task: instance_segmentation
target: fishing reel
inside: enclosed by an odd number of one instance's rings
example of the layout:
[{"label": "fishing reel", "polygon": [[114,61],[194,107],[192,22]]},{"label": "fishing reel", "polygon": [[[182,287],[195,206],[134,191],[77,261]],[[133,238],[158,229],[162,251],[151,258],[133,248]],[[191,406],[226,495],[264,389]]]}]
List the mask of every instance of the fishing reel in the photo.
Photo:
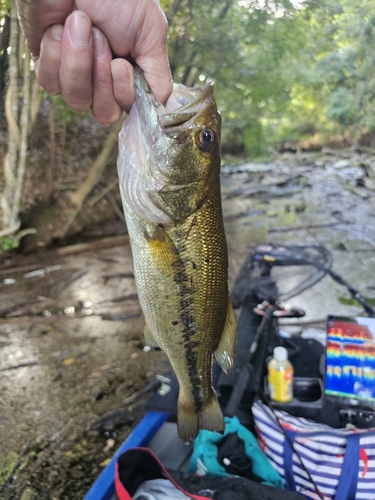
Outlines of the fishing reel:
[{"label": "fishing reel", "polygon": [[276,318],[300,318],[306,315],[305,310],[292,308],[289,304],[282,304],[284,303],[276,304],[270,304],[267,300],[256,306],[253,310],[257,315],[261,316],[265,316],[266,312],[269,308],[273,309],[272,316]]}]

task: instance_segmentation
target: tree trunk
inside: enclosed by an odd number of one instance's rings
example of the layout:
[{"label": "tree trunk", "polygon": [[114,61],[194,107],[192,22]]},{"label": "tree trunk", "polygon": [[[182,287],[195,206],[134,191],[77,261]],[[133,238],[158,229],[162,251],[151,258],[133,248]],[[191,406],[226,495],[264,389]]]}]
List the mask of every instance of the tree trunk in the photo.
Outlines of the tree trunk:
[{"label": "tree trunk", "polygon": [[26,168],[29,135],[30,113],[31,82],[30,65],[30,52],[25,48],[24,56],[23,81],[23,98],[20,122],[20,129],[21,133],[20,140],[20,145],[18,153],[18,165],[16,178],[14,200],[13,204],[12,219],[14,221],[18,221],[21,204]]},{"label": "tree trunk", "polygon": [[53,191],[53,181],[56,168],[56,147],[55,114],[55,109],[54,100],[51,98],[48,99],[49,109],[49,115],[50,137],[50,141],[49,162],[46,173],[46,192],[45,198],[48,202],[52,199]]},{"label": "tree trunk", "polygon": [[36,120],[38,114],[40,109],[42,97],[42,89],[37,79],[35,77],[33,80],[31,94],[31,113],[30,128],[32,129]]},{"label": "tree trunk", "polygon": [[10,39],[9,41],[11,49],[9,59],[9,82],[6,96],[5,109],[5,113],[8,125],[8,150],[4,158],[4,189],[1,200],[3,231],[0,232],[0,236],[11,234],[15,232],[19,229],[20,224],[18,219],[13,220],[13,202],[16,184],[18,150],[20,143],[20,131],[18,123],[18,80],[19,76],[18,61],[18,50],[19,28],[15,3],[13,3],[10,13]]},{"label": "tree trunk", "polygon": [[[10,34],[9,45],[10,49],[9,64],[9,81],[5,104],[5,111],[8,127],[8,150],[4,158],[4,190],[1,197],[2,219],[3,228],[0,232],[0,236],[14,235],[20,227],[19,213],[21,209],[22,197],[27,161],[28,143],[30,133],[31,95],[31,84],[30,55],[25,46],[23,37],[20,33],[15,3],[13,3],[10,12]],[[19,109],[19,81],[20,77],[19,62],[22,62],[23,69],[22,74],[23,79],[21,112]]]},{"label": "tree trunk", "polygon": [[[4,19],[3,29],[0,38],[0,101],[3,102],[3,95],[6,83],[6,78],[8,67],[8,58],[7,49],[9,45],[10,25],[10,17],[5,14]],[[1,110],[3,107],[1,104]]]}]

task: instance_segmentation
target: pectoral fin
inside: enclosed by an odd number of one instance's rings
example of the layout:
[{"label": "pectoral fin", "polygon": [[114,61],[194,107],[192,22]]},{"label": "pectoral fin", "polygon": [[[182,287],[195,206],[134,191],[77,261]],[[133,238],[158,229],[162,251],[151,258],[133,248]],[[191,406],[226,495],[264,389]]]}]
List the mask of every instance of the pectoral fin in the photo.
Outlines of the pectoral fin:
[{"label": "pectoral fin", "polygon": [[144,335],[145,341],[148,346],[153,347],[159,347],[157,341],[156,341],[154,336],[147,324],[145,324]]},{"label": "pectoral fin", "polygon": [[151,255],[156,267],[165,273],[174,273],[177,266],[181,266],[181,259],[174,243],[163,227],[159,226],[155,226],[152,231],[145,232],[144,235],[149,247]]},{"label": "pectoral fin", "polygon": [[220,366],[227,375],[230,372],[234,365],[235,356],[236,348],[236,320],[232,305],[230,300],[228,297],[228,302],[226,319],[224,329],[220,340],[218,346],[215,351],[214,354],[217,361]]}]

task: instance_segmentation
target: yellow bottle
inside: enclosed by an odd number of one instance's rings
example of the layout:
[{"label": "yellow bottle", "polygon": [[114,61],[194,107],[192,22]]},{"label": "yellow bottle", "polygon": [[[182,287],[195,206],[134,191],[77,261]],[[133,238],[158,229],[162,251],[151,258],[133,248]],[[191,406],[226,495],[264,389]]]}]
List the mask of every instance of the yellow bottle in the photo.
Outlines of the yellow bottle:
[{"label": "yellow bottle", "polygon": [[293,397],[293,380],[294,370],[292,365],[288,359],[288,351],[283,347],[279,346],[274,348],[273,357],[268,364],[268,382],[269,392],[272,400],[285,403],[291,401]]}]

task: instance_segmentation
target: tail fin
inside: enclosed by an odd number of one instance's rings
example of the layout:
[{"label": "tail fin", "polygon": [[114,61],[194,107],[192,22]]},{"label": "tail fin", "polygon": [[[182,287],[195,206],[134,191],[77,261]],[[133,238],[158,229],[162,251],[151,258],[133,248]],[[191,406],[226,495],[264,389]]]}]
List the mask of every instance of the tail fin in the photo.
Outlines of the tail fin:
[{"label": "tail fin", "polygon": [[188,443],[190,441],[195,439],[199,431],[199,418],[197,412],[196,414],[194,403],[184,399],[184,398],[180,390],[178,401],[178,414],[177,423],[178,433],[181,439],[184,443]]},{"label": "tail fin", "polygon": [[213,389],[212,392],[207,402],[204,406],[202,410],[199,415],[199,428],[217,432],[222,434],[225,428],[223,415],[220,407],[216,393]]},{"label": "tail fin", "polygon": [[221,435],[224,431],[224,420],[216,394],[213,389],[210,396],[199,413],[195,412],[195,407],[193,401],[186,400],[180,390],[178,402],[178,432],[181,439],[186,443],[195,439],[198,435],[199,429],[204,429],[221,433]]}]

